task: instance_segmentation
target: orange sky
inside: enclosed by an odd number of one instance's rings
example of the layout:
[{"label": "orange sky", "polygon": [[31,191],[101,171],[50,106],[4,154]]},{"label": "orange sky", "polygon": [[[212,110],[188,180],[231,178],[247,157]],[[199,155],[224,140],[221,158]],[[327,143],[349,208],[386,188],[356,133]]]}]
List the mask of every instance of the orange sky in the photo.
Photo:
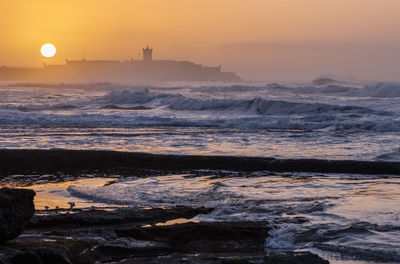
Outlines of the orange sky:
[{"label": "orange sky", "polygon": [[[307,80],[326,73],[344,75],[351,73],[362,78],[389,80],[400,80],[400,0],[394,0],[145,0],[0,0],[0,65],[9,65],[40,66],[43,62],[54,63],[63,63],[66,57],[80,59],[85,50],[87,59],[121,59],[138,58],[139,49],[148,44],[154,48],[154,58],[159,59],[167,59],[188,60],[212,66],[222,64],[223,69],[235,71],[246,79],[271,80]],[[54,43],[57,48],[57,56],[51,59],[43,59],[40,53],[40,46],[46,42]]]}]

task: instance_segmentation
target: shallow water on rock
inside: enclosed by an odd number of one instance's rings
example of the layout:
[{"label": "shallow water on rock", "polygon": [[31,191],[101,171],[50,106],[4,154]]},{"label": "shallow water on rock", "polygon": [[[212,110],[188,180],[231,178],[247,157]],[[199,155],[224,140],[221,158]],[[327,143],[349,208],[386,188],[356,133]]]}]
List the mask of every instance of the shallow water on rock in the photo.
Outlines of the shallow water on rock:
[{"label": "shallow water on rock", "polygon": [[104,203],[92,201],[87,200],[72,196],[68,191],[67,188],[72,185],[78,185],[82,187],[89,186],[92,188],[97,188],[101,187],[114,180],[116,180],[112,178],[93,178],[89,179],[83,179],[73,180],[62,182],[38,183],[24,187],[26,188],[35,190],[36,194],[34,201],[36,210],[44,210],[46,209],[53,210],[57,207],[60,209],[66,209],[70,208],[69,202],[74,203],[74,208],[80,208],[101,207],[110,207],[109,203]]},{"label": "shallow water on rock", "polygon": [[233,173],[222,177],[210,172],[209,176],[197,176],[189,174],[141,178],[93,178],[59,183],[41,184],[29,186],[37,191],[36,203],[38,208],[43,208],[47,202],[49,207],[58,206],[68,207],[68,201],[74,201],[77,207],[102,206],[106,207],[121,206],[137,206],[151,207],[176,205],[215,207],[212,213],[195,217],[193,221],[268,221],[272,229],[266,242],[267,250],[311,250],[329,258],[332,263],[368,263],[373,262],[400,263],[400,178],[387,176],[383,177],[352,175],[317,175],[303,174],[266,176],[267,172],[243,176]]}]

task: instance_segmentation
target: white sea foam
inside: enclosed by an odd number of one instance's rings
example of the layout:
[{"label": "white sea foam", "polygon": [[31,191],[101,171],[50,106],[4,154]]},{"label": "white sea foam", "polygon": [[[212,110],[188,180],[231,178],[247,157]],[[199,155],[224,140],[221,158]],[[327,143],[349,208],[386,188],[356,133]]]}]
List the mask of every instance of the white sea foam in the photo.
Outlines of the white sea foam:
[{"label": "white sea foam", "polygon": [[125,90],[123,91],[113,91],[104,98],[105,102],[115,104],[147,104],[167,107],[172,110],[208,111],[232,111],[241,114],[251,113],[249,114],[272,115],[300,114],[311,113],[323,113],[335,111],[338,112],[370,112],[365,108],[353,106],[344,106],[316,103],[301,103],[279,100],[269,100],[257,97],[249,99],[208,99],[188,98],[179,94],[153,93],[147,91],[143,92],[133,92]]},{"label": "white sea foam", "polygon": [[140,179],[140,178],[121,180],[106,186],[72,185],[67,189],[73,196],[93,201],[111,204],[124,204],[146,206],[167,206],[172,205],[205,206],[215,208],[210,214],[200,215],[194,219],[198,221],[266,221],[271,230],[266,241],[267,250],[290,250],[316,247],[324,250],[341,253],[346,257],[366,260],[399,261],[399,239],[400,195],[396,187],[400,184],[400,178],[359,177],[355,178],[350,175],[305,177],[300,175],[284,176],[265,176],[261,173],[255,177],[241,177],[236,174],[214,177],[210,171],[210,176],[170,175]]},{"label": "white sea foam", "polygon": [[398,83],[388,83],[380,82],[382,83],[377,83],[373,85],[369,85],[364,87],[361,91],[355,93],[356,96],[369,96],[374,97],[389,98],[400,97],[400,84]]},{"label": "white sea foam", "polygon": [[[303,155],[314,157],[371,159],[394,151],[400,129],[400,107],[399,84],[394,83],[356,84],[334,81],[324,82],[316,84],[299,84],[301,85],[247,83],[235,85],[180,85],[152,87],[135,86],[107,83],[67,84],[10,84],[3,86],[0,92],[0,143],[4,147],[59,147],[78,148],[84,145],[88,148],[104,147],[108,148],[168,151],[175,153],[189,153],[228,154],[247,155],[273,155],[286,158],[291,152],[294,158],[301,154],[293,149],[304,149]],[[163,134],[159,133],[155,139],[151,133],[146,137],[144,133],[134,141],[123,129],[138,129],[143,127],[163,129]],[[85,134],[80,131],[97,128],[120,130],[117,134],[106,134],[102,141],[92,136],[98,133]],[[68,129],[70,134],[61,137],[51,134],[54,127]],[[192,129],[185,142],[183,134],[173,132],[179,128]],[[39,127],[48,128],[48,133],[39,134],[34,132]],[[14,134],[15,127],[24,128],[24,134]],[[201,132],[207,129],[214,129],[214,133],[208,134]],[[78,137],[76,145],[70,140],[73,135]],[[152,142],[157,142],[157,149],[152,146]],[[292,151],[288,151],[289,146],[293,146]],[[284,132],[271,134],[271,131]],[[387,144],[388,138],[393,144]],[[319,145],[313,147],[310,142]],[[228,146],[221,149],[221,144]],[[118,136],[118,141],[114,140]]]},{"label": "white sea foam", "polygon": [[385,98],[393,98],[400,97],[400,83],[377,82],[379,83],[369,84],[364,86],[358,87],[342,85],[332,84],[327,85],[323,86],[306,86],[294,87],[292,91],[296,93],[312,93],[330,95],[335,95],[357,97],[362,97]]},{"label": "white sea foam", "polygon": [[376,157],[376,160],[381,161],[392,161],[399,162],[400,160],[400,150],[399,148],[392,151],[393,152],[383,154]]}]

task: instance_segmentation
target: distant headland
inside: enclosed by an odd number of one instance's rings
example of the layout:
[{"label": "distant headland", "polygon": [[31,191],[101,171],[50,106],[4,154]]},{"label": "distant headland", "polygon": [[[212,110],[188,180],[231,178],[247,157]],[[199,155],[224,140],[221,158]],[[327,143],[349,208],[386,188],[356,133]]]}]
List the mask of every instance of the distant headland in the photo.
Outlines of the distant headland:
[{"label": "distant headland", "polygon": [[56,82],[77,81],[81,82],[90,81],[112,81],[135,82],[158,81],[207,81],[230,82],[241,81],[240,77],[233,72],[225,72],[221,71],[221,66],[215,67],[209,67],[187,61],[161,60],[153,60],[153,49],[148,47],[143,49],[142,60],[135,60],[131,59],[126,61],[110,60],[87,60],[84,58],[80,60],[70,60],[66,59],[66,63],[62,65],[52,65],[44,64],[43,68],[24,68],[0,67],[0,81],[47,81]]}]

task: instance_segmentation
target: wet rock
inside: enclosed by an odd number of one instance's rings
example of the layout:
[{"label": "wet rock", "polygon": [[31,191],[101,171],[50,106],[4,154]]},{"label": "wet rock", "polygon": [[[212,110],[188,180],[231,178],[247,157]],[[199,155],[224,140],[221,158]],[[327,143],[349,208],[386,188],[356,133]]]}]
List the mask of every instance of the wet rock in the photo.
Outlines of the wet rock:
[{"label": "wet rock", "polygon": [[310,252],[281,252],[279,253],[272,253],[266,254],[268,255],[264,257],[264,264],[329,264],[329,261],[323,259],[317,255]]},{"label": "wet rock", "polygon": [[132,237],[136,239],[151,241],[156,241],[165,243],[176,251],[191,252],[263,252],[265,240],[269,230],[266,223],[262,222],[202,222],[196,223],[177,224],[168,226],[159,226],[144,228],[140,228],[136,227],[119,229],[115,230],[118,236],[123,237]]},{"label": "wet rock", "polygon": [[105,151],[63,150],[9,150],[5,149],[0,151],[0,175],[39,173],[56,173],[60,172],[69,173],[82,173],[82,171],[95,173],[112,171],[117,168],[129,170],[144,169],[174,171],[205,169],[221,170],[254,171],[299,172],[351,173],[364,174],[385,174],[400,175],[400,162],[369,161],[343,160],[299,159],[281,159],[258,157],[207,156],[177,155],[167,155],[125,152]]},{"label": "wet rock", "polygon": [[[70,260],[74,263],[80,264],[117,262],[128,263],[191,263],[195,264],[246,263],[262,263],[264,254],[264,243],[269,229],[264,222],[223,222],[203,223],[195,223],[177,224],[166,226],[137,225],[127,224],[97,226],[93,227],[88,226],[79,228],[64,227],[32,229],[20,237],[6,244],[15,252],[30,251],[38,255],[40,259],[44,264],[44,256],[63,257],[63,262],[53,260],[53,263],[68,263],[62,252],[66,253]],[[48,248],[54,248],[58,253],[52,255],[52,251],[48,252]],[[40,250],[36,248],[47,248],[47,250]],[[258,262],[252,262],[255,256]]]},{"label": "wet rock", "polygon": [[[176,224],[168,226],[152,226],[148,227],[130,226],[114,226],[114,231],[118,238],[105,241],[93,246],[90,250],[85,250],[84,253],[77,255],[73,258],[74,263],[87,263],[120,261],[124,259],[133,259],[130,263],[222,263],[220,258],[205,257],[199,260],[199,254],[204,253],[208,256],[214,254],[233,254],[233,256],[240,255],[259,255],[261,260],[264,253],[264,243],[269,229],[264,222],[215,222],[213,223],[196,223]],[[200,262],[191,262],[195,257]],[[178,254],[182,259],[178,258]],[[172,258],[174,255],[176,259]]]},{"label": "wet rock", "polygon": [[50,248],[30,248],[20,251],[13,255],[8,257],[8,260],[6,260],[6,263],[17,264],[55,264],[53,263],[62,264],[71,264],[71,263],[62,251],[56,249]]},{"label": "wet rock", "polygon": [[7,243],[8,249],[13,251],[5,254],[23,263],[24,259],[30,256],[39,263],[71,263],[83,264],[116,262],[120,263],[174,263],[213,264],[262,263],[264,255],[264,243],[270,229],[265,222],[204,222],[194,223],[185,221],[199,214],[210,213],[213,209],[206,208],[179,207],[146,209],[130,208],[121,208],[114,211],[100,210],[88,210],[76,209],[64,214],[57,214],[45,211],[50,215],[37,214],[31,221],[30,228],[21,236]]},{"label": "wet rock", "polygon": [[37,254],[40,258],[43,264],[51,264],[55,263],[60,264],[71,264],[71,263],[62,251],[52,248],[32,248],[34,249],[30,249]]},{"label": "wet rock", "polygon": [[173,264],[262,264],[263,262],[262,256],[238,256],[219,254],[189,254],[176,253],[168,255],[153,257],[141,257],[130,259],[125,259],[117,263],[124,264],[166,264],[164,263]]},{"label": "wet rock", "polygon": [[96,259],[102,262],[109,261],[114,261],[132,257],[138,258],[136,257],[150,256],[154,257],[158,256],[165,255],[172,253],[172,250],[165,244],[153,241],[146,241],[138,240],[130,238],[120,238],[115,240],[96,247],[93,250]]},{"label": "wet rock", "polygon": [[33,199],[36,193],[32,190],[24,189],[14,189],[2,188],[0,191],[0,241],[7,241],[16,238],[22,231],[25,225],[34,214],[34,206]]},{"label": "wet rock", "polygon": [[43,264],[38,254],[32,251],[28,251],[30,250],[21,252],[10,258],[9,262],[12,264],[28,264],[26,263],[35,264]]},{"label": "wet rock", "polygon": [[184,218],[189,219],[199,214],[205,214],[210,212],[214,209],[209,208],[199,207],[196,208],[192,207],[176,206],[178,207],[164,208],[143,209],[123,208],[117,209],[110,211],[98,209],[99,210],[74,210],[73,213],[63,214],[36,215],[31,220],[28,226],[32,228],[66,226],[70,227],[75,226],[91,226],[112,224],[114,225],[131,223],[140,224],[142,223],[151,224],[178,218]]}]

